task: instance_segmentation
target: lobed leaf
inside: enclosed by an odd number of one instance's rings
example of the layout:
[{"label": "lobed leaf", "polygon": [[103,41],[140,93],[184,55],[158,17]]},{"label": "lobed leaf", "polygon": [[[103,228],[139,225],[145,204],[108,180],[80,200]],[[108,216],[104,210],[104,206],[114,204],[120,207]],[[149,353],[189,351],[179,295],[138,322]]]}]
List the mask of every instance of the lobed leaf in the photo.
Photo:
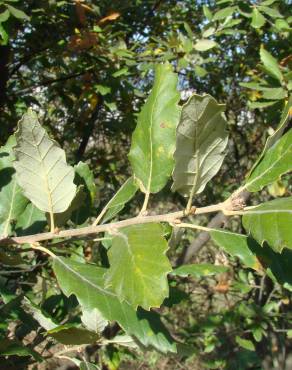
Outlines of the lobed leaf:
[{"label": "lobed leaf", "polygon": [[162,352],[176,352],[176,346],[165,328],[161,322],[158,315],[153,312],[148,312],[141,310],[135,311],[127,301],[120,302],[116,294],[109,289],[104,287],[104,281],[103,277],[107,270],[96,266],[73,261],[67,258],[59,257],[53,258],[53,268],[60,286],[64,293],[68,296],[75,294],[83,309],[90,310],[97,308],[105,319],[109,321],[117,321],[127,334],[135,336],[138,341],[145,346],[151,346]]},{"label": "lobed leaf", "polygon": [[154,85],[152,90],[138,117],[138,122],[133,134],[129,158],[136,179],[138,179],[141,190],[145,193],[155,193],[161,190],[166,184],[173,168],[173,154],[175,146],[175,130],[179,119],[180,109],[178,105],[180,97],[176,89],[177,83],[177,75],[174,73],[170,64],[161,64],[156,66]]},{"label": "lobed leaf", "polygon": [[216,175],[220,168],[225,156],[225,151],[228,141],[228,134],[226,130],[226,121],[222,113],[224,109],[224,105],[218,104],[214,98],[209,95],[202,96],[194,94],[183,107],[179,124],[177,130],[176,149],[174,154],[175,162],[175,167],[173,173],[173,181],[172,190],[177,191],[184,196],[190,196],[191,199],[194,195],[203,191],[208,181]]},{"label": "lobed leaf", "polygon": [[120,299],[125,299],[136,308],[138,305],[148,310],[152,307],[159,307],[162,303],[169,293],[167,275],[171,270],[170,262],[165,254],[168,248],[167,243],[163,236],[163,227],[159,224],[138,224],[120,229],[113,237],[112,246],[109,251],[108,255],[110,266],[105,276],[106,285],[112,287]]},{"label": "lobed leaf", "polygon": [[101,333],[105,328],[108,324],[108,320],[105,319],[97,308],[93,308],[95,309],[89,310],[83,309],[82,313],[81,320],[85,327],[89,330],[97,333]]},{"label": "lobed leaf", "polygon": [[17,180],[26,195],[36,207],[43,211],[51,214],[60,213],[66,210],[69,206],[76,193],[76,186],[73,182],[74,176],[74,169],[66,163],[65,152],[52,140],[48,136],[46,132],[39,123],[35,112],[28,110],[19,123],[17,132],[15,133],[17,145],[14,148],[16,159],[14,163]]},{"label": "lobed leaf", "polygon": [[255,240],[262,245],[265,241],[277,252],[281,252],[285,248],[292,249],[292,197],[285,197],[287,198],[276,199],[259,205],[245,212],[242,219],[244,227],[248,233],[250,233]]}]

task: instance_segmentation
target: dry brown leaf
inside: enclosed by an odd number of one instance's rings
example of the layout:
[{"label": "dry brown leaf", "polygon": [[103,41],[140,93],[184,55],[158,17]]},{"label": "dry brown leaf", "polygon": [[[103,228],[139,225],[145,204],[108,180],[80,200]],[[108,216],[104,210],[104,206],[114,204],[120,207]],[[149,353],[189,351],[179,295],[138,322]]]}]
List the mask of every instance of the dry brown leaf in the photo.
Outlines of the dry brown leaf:
[{"label": "dry brown leaf", "polygon": [[100,20],[99,19],[99,24],[105,23],[107,21],[111,21],[115,20],[121,16],[122,15],[118,12],[113,12],[111,13],[105,17]]}]

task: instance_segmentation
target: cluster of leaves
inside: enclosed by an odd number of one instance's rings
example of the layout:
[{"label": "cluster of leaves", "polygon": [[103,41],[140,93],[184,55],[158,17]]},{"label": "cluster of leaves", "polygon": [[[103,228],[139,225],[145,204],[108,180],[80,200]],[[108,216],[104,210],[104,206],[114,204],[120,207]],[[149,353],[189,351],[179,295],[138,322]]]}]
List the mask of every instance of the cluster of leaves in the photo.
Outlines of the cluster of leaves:
[{"label": "cluster of leaves", "polygon": [[[280,354],[290,351],[287,343],[291,278],[289,271],[291,240],[289,229],[291,208],[289,175],[279,176],[291,170],[291,131],[288,126],[291,86],[291,59],[289,55],[290,16],[289,1],[269,0],[259,2],[234,0],[210,1],[117,1],[90,0],[0,1],[1,73],[0,90],[1,174],[0,178],[0,232],[3,237],[23,237],[50,230],[55,230],[54,242],[40,242],[55,255],[51,259],[28,243],[15,247],[1,245],[1,351],[4,368],[14,365],[24,367],[24,358],[19,360],[13,355],[24,356],[26,362],[52,357],[43,347],[54,349],[54,343],[97,346],[98,357],[90,356],[96,365],[85,364],[82,356],[71,358],[79,368],[107,365],[116,369],[122,359],[134,356],[143,363],[136,346],[174,353],[191,361],[194,353],[209,368],[256,368],[269,351],[275,368]],[[211,241],[196,258],[196,264],[180,266],[182,249],[188,250],[196,232],[184,232],[182,227],[148,223],[107,230],[102,238],[64,239],[62,232],[110,222],[114,218],[124,219],[137,214],[144,195],[142,214],[152,205],[156,214],[185,207],[189,211],[193,201],[196,206],[215,204],[227,198],[241,183],[252,195],[252,203],[258,206],[244,210],[243,227],[250,236],[245,236],[238,217],[232,218],[230,231],[209,230]],[[142,107],[152,82],[154,68],[156,76],[152,93]],[[30,106],[39,112],[42,128],[33,112],[25,113]],[[160,320],[161,315],[176,339],[171,337]],[[15,130],[16,123],[25,112],[17,133],[8,138]],[[67,151],[68,166],[63,152],[51,136]],[[230,256],[214,266],[218,256]],[[197,216],[198,221],[207,222],[207,216]],[[261,154],[267,131],[270,136]],[[178,102],[192,95],[184,106]],[[163,302],[158,315],[152,307],[158,307]],[[210,95],[227,105],[218,104]],[[284,111],[278,128],[279,113]],[[130,144],[129,137],[137,124]],[[36,158],[29,160],[23,152]],[[177,82],[182,94],[176,91]],[[171,193],[169,178],[173,180]],[[283,199],[269,199],[285,195]],[[136,349],[130,352],[125,347]]]},{"label": "cluster of leaves", "polygon": [[[67,164],[64,151],[51,139],[38,121],[36,113],[29,110],[19,123],[18,129],[1,150],[3,161],[1,170],[10,174],[9,182],[2,186],[0,195],[6,202],[1,214],[1,233],[5,243],[29,244],[33,250],[43,251],[52,257],[52,268],[62,291],[68,297],[75,295],[81,308],[84,326],[56,323],[53,318],[44,318],[44,313],[32,303],[34,317],[50,336],[66,344],[70,335],[70,344],[94,343],[101,340],[100,335],[110,322],[116,321],[125,332],[143,346],[151,346],[162,352],[177,352],[177,345],[154,312],[148,311],[154,307],[159,307],[169,295],[168,275],[181,276],[225,272],[225,267],[212,266],[188,265],[173,270],[165,254],[168,248],[166,229],[153,218],[145,216],[150,194],[159,192],[173,175],[173,189],[188,198],[185,216],[190,214],[194,196],[200,193],[219,170],[224,158],[227,141],[226,120],[222,112],[225,106],[219,104],[209,95],[193,95],[181,109],[178,105],[177,77],[169,63],[157,65],[154,86],[138,117],[138,123],[132,137],[132,144],[129,156],[133,171],[133,175],[107,204],[93,225],[105,218],[107,222],[117,214],[139,189],[145,194],[141,215],[129,222],[109,224],[99,231],[107,231],[105,237],[109,268],[104,268],[92,263],[88,264],[78,258],[61,256],[51,251],[55,244],[40,246],[38,242],[67,236],[72,237],[95,233],[100,230],[85,227],[62,233],[59,228],[69,222],[80,225],[89,217],[90,206],[84,209],[85,200],[90,203],[95,193],[93,177],[88,166],[80,162],[75,168]],[[292,249],[292,235],[289,226],[292,215],[292,198],[276,199],[238,212],[243,215],[243,224],[249,236],[213,229],[208,229],[214,242],[232,256],[239,256],[248,267],[261,271],[269,265],[271,278],[278,280],[279,276],[272,270],[275,263],[280,265],[287,275],[280,253],[285,248]],[[243,188],[256,193],[292,169],[292,129],[286,131],[291,103],[289,101],[283,113],[281,122],[276,132],[268,140],[261,156],[248,176]],[[9,237],[20,229],[20,235],[28,234],[33,227],[42,232],[47,217],[52,232],[11,239]],[[237,343],[244,347],[251,346],[247,340],[238,338]],[[273,261],[263,265],[262,260],[273,252]],[[233,212],[233,200],[230,208],[222,206],[222,211]],[[165,215],[165,221],[173,227],[175,219],[168,219]],[[6,343],[8,347],[2,353],[9,354],[9,349],[15,343]],[[99,326],[92,330],[91,317]],[[196,225],[181,223],[180,227],[196,227]],[[262,247],[265,242],[275,251]],[[292,288],[284,276],[286,288]]]}]

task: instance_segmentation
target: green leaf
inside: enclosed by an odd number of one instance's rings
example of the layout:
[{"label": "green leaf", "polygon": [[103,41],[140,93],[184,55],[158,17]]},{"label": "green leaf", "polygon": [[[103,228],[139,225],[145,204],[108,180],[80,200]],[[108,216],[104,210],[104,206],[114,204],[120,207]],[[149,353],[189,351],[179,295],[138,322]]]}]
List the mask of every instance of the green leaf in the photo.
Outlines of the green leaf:
[{"label": "green leaf", "polygon": [[271,5],[275,2],[279,0],[266,0],[262,2],[261,1],[261,5],[267,6]]},{"label": "green leaf", "polygon": [[75,175],[75,179],[76,185],[83,185],[84,187],[87,191],[90,197],[91,203],[93,204],[95,200],[97,192],[96,186],[95,183],[94,176],[87,163],[81,161],[76,165],[74,167]]},{"label": "green leaf", "polygon": [[180,276],[184,277],[191,276],[198,278],[215,275],[216,274],[225,272],[229,270],[229,268],[225,266],[216,265],[208,264],[190,264],[188,265],[183,265],[175,269],[171,272],[171,275]]},{"label": "green leaf", "polygon": [[279,100],[286,98],[287,94],[286,90],[282,88],[266,88],[263,92],[262,96],[264,99],[268,99]]},{"label": "green leaf", "polygon": [[96,197],[97,191],[93,174],[89,167],[87,163],[81,162],[74,166],[75,173],[74,182],[78,187],[77,193],[70,206],[72,212],[66,212],[70,213],[69,217],[74,224],[81,225],[92,215],[92,211]]},{"label": "green leaf", "polygon": [[97,333],[101,333],[105,328],[108,324],[108,320],[105,319],[97,308],[93,308],[95,309],[89,310],[83,309],[81,319],[82,323],[84,324],[87,329]]},{"label": "green leaf", "polygon": [[22,305],[27,313],[31,314],[36,321],[46,330],[51,330],[59,326],[58,325],[58,324],[53,321],[53,319],[46,314],[36,305],[30,300],[26,297],[24,297],[24,299],[22,303]]},{"label": "green leaf", "polygon": [[235,342],[243,348],[251,351],[255,351],[255,347],[252,341],[245,339],[241,338],[238,336],[236,336],[235,340],[237,341]]},{"label": "green leaf", "polygon": [[29,235],[39,233],[44,229],[47,224],[47,220],[44,212],[41,211],[37,208],[31,203],[29,203],[26,207],[22,214],[17,218],[16,227],[15,226],[17,235]]},{"label": "green leaf", "polygon": [[15,135],[17,144],[14,148],[16,159],[14,163],[17,180],[26,195],[36,207],[43,211],[51,214],[64,212],[69,206],[76,193],[76,186],[73,182],[74,174],[73,168],[66,163],[65,153],[54,141],[50,139],[43,127],[39,124],[36,113],[29,109],[19,123],[17,131]]},{"label": "green leaf", "polygon": [[281,120],[278,127],[274,133],[266,140],[265,146],[261,154],[252,168],[251,172],[255,169],[259,162],[260,162],[267,151],[270,148],[275,144],[282,135],[289,122],[289,111],[292,106],[292,97],[291,95],[285,107],[281,117]]},{"label": "green leaf", "polygon": [[58,213],[54,216],[55,222],[56,227],[60,227],[64,226],[71,217],[74,211],[78,211],[83,207],[86,200],[86,194],[84,190],[84,186],[80,185],[77,189],[76,194],[70,205],[64,212]]},{"label": "green leaf", "polygon": [[169,261],[165,254],[168,248],[167,243],[163,236],[163,229],[161,224],[148,224],[134,225],[121,229],[114,235],[112,245],[108,253],[110,267],[105,276],[106,285],[112,287],[120,299],[129,301],[135,309],[138,305],[148,310],[152,307],[159,307],[162,303],[169,293],[167,275],[171,270],[171,266]]},{"label": "green leaf", "polygon": [[260,83],[252,82],[243,82],[238,84],[240,85],[240,86],[248,88],[254,90],[264,91],[270,88],[266,86],[262,86]]},{"label": "green leaf", "polygon": [[205,17],[210,21],[211,21],[213,17],[212,13],[209,8],[208,6],[204,5],[203,6],[203,12]]},{"label": "green leaf", "polygon": [[263,5],[259,5],[258,8],[259,9],[263,12],[269,16],[273,18],[283,18],[283,16],[277,9],[268,7],[268,6]]},{"label": "green leaf", "polygon": [[190,200],[194,195],[203,191],[208,181],[216,175],[220,168],[225,156],[225,151],[228,141],[228,135],[226,129],[226,121],[222,113],[225,106],[217,103],[215,99],[209,95],[201,96],[194,94],[183,107],[179,124],[177,130],[176,149],[174,154],[175,162],[175,167],[173,173],[173,181],[172,190],[177,191],[184,196],[190,196]]},{"label": "green leaf", "polygon": [[250,268],[257,270],[261,270],[261,265],[257,258],[255,254],[248,246],[253,242],[245,235],[238,234],[222,230],[213,230],[209,232],[212,240],[221,248],[227,253],[233,257],[238,257],[244,265]]},{"label": "green leaf", "polygon": [[9,37],[6,31],[1,23],[0,24],[0,35],[2,39],[1,43],[0,44],[3,45],[7,45],[9,38]]},{"label": "green leaf", "polygon": [[8,10],[6,9],[4,12],[0,13],[0,23],[2,23],[6,21],[7,21],[10,16],[10,14]]},{"label": "green leaf", "polygon": [[237,9],[236,5],[231,7],[227,7],[220,10],[215,13],[212,20],[215,21],[225,19],[228,17],[232,16],[233,14]]},{"label": "green leaf", "polygon": [[262,47],[261,46],[260,53],[260,58],[265,68],[265,69],[270,76],[282,82],[283,78],[283,76],[277,61],[269,52]]},{"label": "green leaf", "polygon": [[292,251],[286,249],[285,248],[281,254],[275,252],[266,244],[260,246],[255,240],[248,236],[234,233],[222,230],[212,230],[210,233],[212,240],[221,248],[232,257],[237,257],[246,267],[251,268],[259,272],[266,270],[268,275],[282,285],[286,283],[292,284],[292,271],[290,267],[292,262]]},{"label": "green leaf", "polygon": [[291,29],[287,21],[283,19],[277,19],[275,22],[275,27],[281,31],[291,31]]},{"label": "green leaf", "polygon": [[21,189],[17,183],[15,171],[13,167],[13,163],[14,157],[12,148],[15,144],[15,136],[10,136],[5,146],[1,147],[0,152],[0,235],[4,236],[8,236],[12,230],[12,226],[24,211],[27,205],[28,201],[22,193]]},{"label": "green leaf", "polygon": [[152,312],[148,312],[141,310],[135,311],[126,301],[121,303],[115,293],[104,287],[104,281],[103,276],[107,270],[93,265],[80,263],[63,257],[55,257],[53,260],[53,267],[60,286],[64,293],[68,296],[75,294],[83,309],[90,310],[97,308],[105,319],[109,321],[117,321],[127,334],[135,336],[144,346],[151,346],[162,352],[176,352],[176,347],[167,331],[160,321],[159,316]]},{"label": "green leaf", "polygon": [[212,27],[208,27],[206,30],[205,29],[202,33],[203,38],[207,38],[215,33],[216,33],[216,28],[211,26]]},{"label": "green leaf", "polygon": [[279,141],[266,151],[264,156],[257,166],[253,171],[249,177],[246,182],[245,187],[248,191],[253,192],[259,191],[265,186],[270,184],[279,179],[280,176],[292,170],[292,129],[290,129]]},{"label": "green leaf", "polygon": [[1,340],[0,341],[0,355],[3,356],[12,356],[14,355],[22,357],[28,356],[32,356],[35,360],[40,361],[42,361],[42,357],[39,354],[28,347],[25,346],[21,343],[15,340],[3,339]]},{"label": "green leaf", "polygon": [[275,100],[276,101],[271,101],[255,102],[248,102],[248,104],[249,108],[254,109],[259,109],[268,107],[273,105],[278,102]]},{"label": "green leaf", "polygon": [[12,6],[7,4],[5,4],[10,13],[16,18],[22,20],[30,20],[30,17],[23,12],[23,11]]},{"label": "green leaf", "polygon": [[281,253],[277,253],[272,250],[266,242],[263,246],[258,244],[255,240],[245,236],[247,243],[248,247],[252,253],[254,253],[262,266],[267,271],[267,275],[272,279],[276,281],[282,285],[288,284],[292,285],[292,271],[291,267],[292,261],[292,251],[288,249],[284,249]]},{"label": "green leaf", "polygon": [[252,15],[252,20],[251,25],[252,27],[257,29],[262,27],[265,23],[266,21],[265,17],[261,14],[257,8],[253,8]]},{"label": "green leaf", "polygon": [[170,64],[161,64],[156,66],[154,86],[149,96],[138,117],[138,123],[132,137],[132,142],[129,157],[134,174],[139,181],[140,188],[145,193],[155,193],[161,190],[165,186],[173,168],[173,154],[175,146],[175,131],[179,118],[180,110],[178,106],[178,102],[180,97],[176,89],[177,83],[177,75],[173,72]]},{"label": "green leaf", "polygon": [[55,339],[59,342],[65,345],[74,345],[89,344],[97,342],[100,338],[100,335],[86,329],[76,326],[76,324],[64,324],[47,331],[47,334]]},{"label": "green leaf", "polygon": [[218,44],[215,41],[206,39],[203,39],[199,40],[195,43],[194,48],[198,51],[205,51],[215,47]]},{"label": "green leaf", "polygon": [[133,177],[130,177],[120,188],[111,199],[107,204],[104,209],[105,213],[103,219],[103,223],[105,223],[109,221],[110,220],[122,210],[127,202],[132,199],[135,194],[136,194],[138,187]]},{"label": "green leaf", "polygon": [[276,252],[281,252],[283,248],[287,248],[292,249],[292,231],[291,227],[292,221],[292,197],[283,198],[277,199],[261,204],[246,211],[243,216],[243,225],[247,232],[251,234],[254,239],[258,241],[261,245],[266,241]]}]

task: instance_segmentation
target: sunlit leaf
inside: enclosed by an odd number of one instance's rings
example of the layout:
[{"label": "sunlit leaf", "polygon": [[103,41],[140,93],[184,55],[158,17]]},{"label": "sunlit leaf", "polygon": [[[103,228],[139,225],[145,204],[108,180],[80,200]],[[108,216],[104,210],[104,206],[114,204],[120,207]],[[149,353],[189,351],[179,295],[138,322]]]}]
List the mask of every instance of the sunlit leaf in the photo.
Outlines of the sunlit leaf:
[{"label": "sunlit leaf", "polygon": [[213,16],[211,11],[210,10],[208,6],[204,5],[203,6],[203,12],[205,17],[210,21],[211,21]]},{"label": "sunlit leaf", "polygon": [[[54,218],[55,218],[55,224],[57,227],[61,227],[66,224],[66,222],[70,219],[72,215],[75,210],[78,214],[80,213],[80,209],[83,207],[86,200],[86,194],[84,190],[84,186],[80,185],[77,189],[76,194],[68,208],[63,212],[59,213],[56,214]],[[48,218],[48,223],[50,223],[49,219]]]},{"label": "sunlit leaf", "polygon": [[97,191],[93,174],[88,165],[89,164],[80,161],[77,165],[74,166],[75,174],[75,179],[76,185],[83,185],[88,192],[92,203],[95,201]]},{"label": "sunlit leaf", "polygon": [[136,192],[138,188],[137,184],[136,183],[133,178],[134,177],[131,177],[125,182],[112,198],[107,204],[105,208],[106,210],[103,220],[104,223],[110,220],[111,219],[122,210],[127,202],[132,199]]},{"label": "sunlit leaf", "polygon": [[254,9],[253,7],[252,18],[251,26],[257,29],[257,28],[261,28],[264,25],[266,21],[265,17],[261,14],[257,8],[255,7]]},{"label": "sunlit leaf", "polygon": [[262,96],[265,100],[266,99],[280,100],[285,98],[287,97],[287,93],[285,89],[281,88],[267,88],[263,91]]},{"label": "sunlit leaf", "polygon": [[18,219],[24,211],[28,203],[28,199],[24,197],[21,189],[17,183],[15,171],[13,167],[14,154],[12,149],[15,144],[15,136],[10,136],[7,142],[4,146],[0,148],[0,235],[7,236],[11,233],[13,225]]},{"label": "sunlit leaf", "polygon": [[76,186],[73,182],[74,176],[74,169],[66,163],[65,152],[52,140],[48,136],[43,127],[39,124],[36,113],[30,109],[23,117],[18,126],[18,129],[15,135],[17,144],[14,148],[16,159],[14,166],[16,170],[16,177],[25,194],[37,208],[50,214],[59,213],[65,211],[69,206],[76,193]]},{"label": "sunlit leaf", "polygon": [[75,294],[83,309],[90,310],[97,308],[105,319],[109,321],[117,321],[127,334],[135,336],[144,346],[152,346],[162,352],[176,352],[176,347],[173,341],[155,313],[139,310],[137,312],[125,301],[121,303],[115,293],[104,286],[104,281],[103,276],[107,270],[93,265],[80,263],[63,257],[55,257],[53,261],[53,267],[62,291],[68,296]]},{"label": "sunlit leaf", "polygon": [[253,171],[247,180],[245,186],[248,191],[253,192],[261,190],[265,186],[279,179],[281,175],[286,173],[292,170],[292,129],[290,129],[280,140],[267,150],[264,156],[261,161]]},{"label": "sunlit leaf", "polygon": [[283,248],[292,249],[292,230],[291,226],[292,222],[292,197],[283,198],[277,199],[261,204],[246,211],[243,217],[243,225],[247,232],[251,234],[254,239],[258,241],[261,245],[266,241],[276,252],[281,252]]},{"label": "sunlit leaf", "polygon": [[226,7],[220,10],[215,13],[212,20],[214,21],[219,20],[225,19],[233,14],[237,8],[236,6],[231,6],[233,7]]},{"label": "sunlit leaf", "polygon": [[255,347],[252,341],[250,340],[246,340],[248,339],[241,338],[238,336],[236,336],[235,339],[237,343],[238,344],[243,348],[251,351],[255,351]]},{"label": "sunlit leaf", "polygon": [[254,164],[250,172],[251,173],[262,159],[265,154],[269,148],[271,148],[278,140],[282,135],[289,122],[289,116],[292,116],[289,112],[291,107],[292,107],[292,97],[291,95],[288,101],[285,106],[284,110],[282,114],[280,122],[277,128],[273,134],[267,138],[264,148],[262,152],[257,160]]},{"label": "sunlit leaf", "polygon": [[194,48],[199,51],[205,51],[215,47],[218,44],[215,41],[206,39],[200,39],[202,40],[198,40],[194,45]]},{"label": "sunlit leaf", "polygon": [[23,308],[24,306],[25,311],[32,315],[35,320],[46,330],[51,330],[59,326],[58,325],[58,324],[54,322],[54,320],[49,316],[42,311],[41,308],[36,305],[30,300],[26,297],[24,297],[24,299],[22,303]]},{"label": "sunlit leaf", "polygon": [[138,117],[138,123],[132,137],[132,143],[129,157],[135,177],[139,180],[139,184],[142,191],[146,193],[155,193],[161,190],[165,186],[173,168],[173,154],[175,146],[175,131],[179,118],[180,110],[178,106],[179,94],[176,89],[177,85],[177,75],[173,72],[170,64],[159,64],[155,70],[155,79],[153,88],[149,96]]},{"label": "sunlit leaf", "polygon": [[45,227],[47,224],[47,220],[44,212],[41,211],[31,203],[29,203],[26,207],[22,214],[17,218],[17,220],[15,228],[18,235],[29,235],[41,232]]},{"label": "sunlit leaf", "polygon": [[262,47],[261,46],[260,53],[260,57],[265,69],[270,76],[275,78],[281,82],[283,80],[283,76],[277,61],[269,52]]},{"label": "sunlit leaf", "polygon": [[106,284],[112,287],[119,297],[128,301],[136,308],[138,305],[148,310],[152,307],[159,307],[167,296],[169,292],[168,287],[167,275],[171,270],[171,266],[169,261],[165,254],[168,248],[167,242],[163,237],[163,227],[159,224],[139,224],[120,229],[113,237],[112,246],[108,253],[110,267],[105,276]]},{"label": "sunlit leaf", "polygon": [[249,108],[254,109],[259,109],[268,107],[273,105],[278,102],[276,100],[274,101],[264,101],[248,102],[248,104]]},{"label": "sunlit leaf", "polygon": [[228,140],[228,135],[226,129],[226,121],[223,114],[225,105],[218,104],[214,98],[208,95],[201,96],[194,94],[183,107],[179,124],[177,130],[176,149],[174,154],[175,162],[175,167],[173,173],[173,181],[172,190],[177,191],[184,196],[192,196],[203,191],[208,181],[217,174],[225,157],[225,151]]},{"label": "sunlit leaf", "polygon": [[97,333],[101,333],[105,328],[108,324],[108,320],[104,319],[104,318],[97,308],[93,308],[95,309],[89,310],[83,309],[81,319],[82,323],[84,324],[87,329],[93,331]]},{"label": "sunlit leaf", "polygon": [[283,16],[277,9],[273,8],[263,5],[259,5],[258,8],[263,12],[269,16],[273,18],[282,18]]}]

